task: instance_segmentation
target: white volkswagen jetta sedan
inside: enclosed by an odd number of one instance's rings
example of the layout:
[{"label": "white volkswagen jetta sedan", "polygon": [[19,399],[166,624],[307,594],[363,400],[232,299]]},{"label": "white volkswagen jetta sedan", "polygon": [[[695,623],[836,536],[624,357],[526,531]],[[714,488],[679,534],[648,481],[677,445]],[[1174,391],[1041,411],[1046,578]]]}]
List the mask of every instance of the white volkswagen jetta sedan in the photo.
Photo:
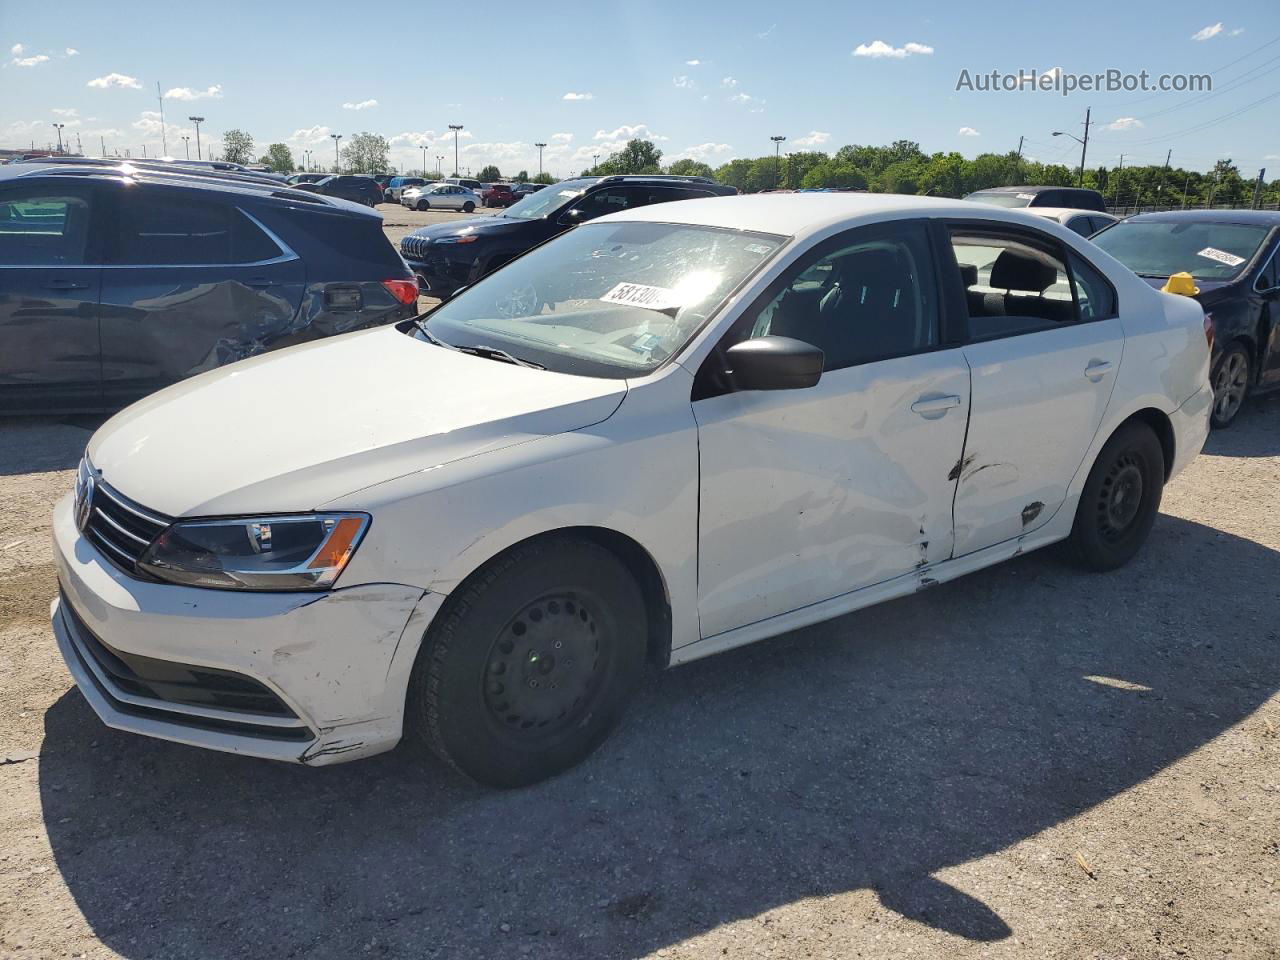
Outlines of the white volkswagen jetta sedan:
[{"label": "white volkswagen jetta sedan", "polygon": [[51,611],[59,646],[83,694],[111,727],[240,754],[321,764],[387,751],[407,732],[474,779],[499,786],[529,783],[581,761],[613,728],[647,664],[676,665],[943,582],[1058,540],[1096,571],[1128,562],[1149,534],[1165,482],[1201,451],[1211,402],[1205,320],[1195,301],[1158,292],[1070,230],[1024,213],[956,201],[876,195],[770,195],[686,201],[622,211],[579,227],[523,256],[418,320],[300,346],[212,371],[162,391],[115,416],[91,438],[74,493],[58,504],[53,524],[61,592]]}]

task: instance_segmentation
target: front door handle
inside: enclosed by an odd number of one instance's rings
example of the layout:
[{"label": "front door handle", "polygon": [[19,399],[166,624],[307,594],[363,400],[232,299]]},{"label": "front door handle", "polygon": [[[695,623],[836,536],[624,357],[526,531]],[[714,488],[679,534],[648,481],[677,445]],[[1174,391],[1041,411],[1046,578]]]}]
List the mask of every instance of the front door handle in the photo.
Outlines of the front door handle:
[{"label": "front door handle", "polygon": [[911,405],[911,411],[925,417],[944,414],[949,410],[961,406],[962,398],[957,395],[943,395],[941,396],[933,396],[919,399]]},{"label": "front door handle", "polygon": [[88,282],[64,280],[62,281],[53,281],[47,284],[47,289],[58,290],[70,290],[87,289],[89,285]]},{"label": "front door handle", "polygon": [[253,277],[243,281],[244,285],[253,287],[264,288],[276,284],[272,279],[264,277]]},{"label": "front door handle", "polygon": [[1113,369],[1113,363],[1106,361],[1095,361],[1090,362],[1085,371],[1085,376],[1093,382],[1098,382]]}]

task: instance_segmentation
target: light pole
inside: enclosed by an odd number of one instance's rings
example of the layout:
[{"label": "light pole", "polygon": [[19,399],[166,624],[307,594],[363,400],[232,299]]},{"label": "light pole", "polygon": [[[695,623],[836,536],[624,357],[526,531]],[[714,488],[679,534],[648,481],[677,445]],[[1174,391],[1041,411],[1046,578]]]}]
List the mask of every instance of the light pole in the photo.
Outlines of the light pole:
[{"label": "light pole", "polygon": [[427,146],[422,146],[423,161],[422,174],[425,179],[427,172]]},{"label": "light pole", "polygon": [[454,176],[458,175],[459,160],[458,156],[459,152],[459,133],[465,128],[460,124],[449,124],[448,127],[454,133],[455,141],[455,163]]},{"label": "light pole", "polygon": [[597,166],[598,166],[598,162],[599,154],[597,153],[592,155],[593,161],[592,169],[594,173]]},{"label": "light pole", "polygon": [[1074,140],[1082,145],[1079,175],[1078,178],[1078,186],[1082,188],[1085,168],[1085,162],[1091,118],[1091,108],[1087,108],[1086,113],[1086,119],[1084,122],[1084,138],[1082,139],[1071,134],[1061,131],[1053,131],[1051,135],[1056,136],[1065,135]]},{"label": "light pole", "polygon": [[189,147],[190,135],[182,135],[181,138],[184,142],[185,151],[187,160],[190,160],[189,153]]},{"label": "light pole", "polygon": [[200,138],[200,123],[204,122],[205,117],[189,116],[188,119],[195,124],[195,133],[197,141],[197,149],[198,159],[203,159]]},{"label": "light pole", "polygon": [[437,172],[438,176],[442,176],[442,162],[445,156],[441,155],[436,155],[437,167]]},{"label": "light pole", "polygon": [[330,134],[330,137],[333,139],[335,148],[335,164],[334,173],[337,174],[340,172],[339,148],[339,142],[343,135],[341,134]]},{"label": "light pole", "polygon": [[781,135],[770,136],[770,140],[775,143],[775,190],[778,186],[780,177],[780,144],[786,140],[786,137]]},{"label": "light pole", "polygon": [[533,144],[539,149],[539,177],[541,177],[543,170],[543,150],[547,144],[543,142]]},{"label": "light pole", "polygon": [[57,131],[58,141],[58,153],[63,154],[63,147],[61,135],[61,131],[65,125],[64,123],[53,123],[53,125]]}]

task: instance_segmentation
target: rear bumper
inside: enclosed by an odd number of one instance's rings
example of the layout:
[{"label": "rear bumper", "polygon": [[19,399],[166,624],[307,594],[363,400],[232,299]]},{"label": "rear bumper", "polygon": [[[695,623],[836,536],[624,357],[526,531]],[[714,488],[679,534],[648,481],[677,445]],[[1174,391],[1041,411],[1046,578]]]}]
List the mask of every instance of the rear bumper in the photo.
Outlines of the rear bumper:
[{"label": "rear bumper", "polygon": [[[400,740],[408,679],[422,633],[442,598],[402,584],[372,584],[314,594],[253,594],[190,588],[136,580],[112,565],[75,528],[69,496],[56,505],[53,527],[55,559],[61,593],[51,607],[52,626],[61,653],[78,687],[103,722],[114,728],[186,744],[262,758],[326,765],[390,750]],[[163,680],[153,686],[135,682],[126,662],[141,664],[141,672],[189,684],[192,673],[213,675],[212,683],[177,699],[162,692],[173,688]],[[254,691],[248,698],[224,695],[227,686]]]},{"label": "rear bumper", "polygon": [[1210,431],[1210,416],[1213,404],[1212,387],[1207,383],[1170,415],[1175,441],[1175,457],[1169,473],[1170,480],[1176,476],[1201,453]]}]

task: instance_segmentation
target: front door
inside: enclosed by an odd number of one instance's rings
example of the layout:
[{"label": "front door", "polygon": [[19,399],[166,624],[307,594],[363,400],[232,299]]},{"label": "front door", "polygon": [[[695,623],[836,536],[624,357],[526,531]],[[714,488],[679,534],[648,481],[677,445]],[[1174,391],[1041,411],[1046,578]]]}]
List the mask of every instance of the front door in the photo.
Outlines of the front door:
[{"label": "front door", "polygon": [[[969,404],[969,372],[961,347],[943,347],[929,240],[923,223],[906,221],[853,230],[822,243],[768,288],[709,357],[698,377],[693,408],[698,425],[700,458],[699,579],[701,634],[707,637],[899,576],[951,556],[954,470],[963,449]],[[823,348],[826,360],[821,381],[811,388],[771,392],[734,390],[722,351],[742,339],[767,335],[792,337]]]}]

